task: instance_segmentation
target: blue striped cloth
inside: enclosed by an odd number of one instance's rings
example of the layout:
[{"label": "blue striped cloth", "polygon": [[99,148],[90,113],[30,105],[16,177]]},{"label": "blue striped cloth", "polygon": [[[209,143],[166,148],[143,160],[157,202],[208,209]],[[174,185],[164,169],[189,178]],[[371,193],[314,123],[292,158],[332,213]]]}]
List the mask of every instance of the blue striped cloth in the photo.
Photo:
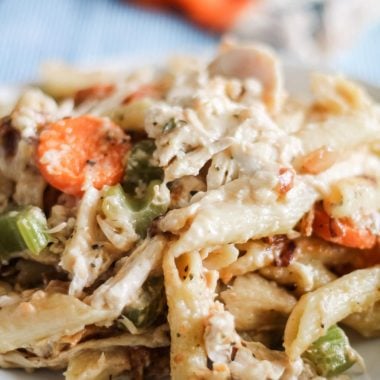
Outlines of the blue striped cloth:
[{"label": "blue striped cloth", "polygon": [[147,51],[149,57],[177,51],[195,50],[201,47],[206,49],[216,45],[217,38],[200,30],[178,16],[154,11],[147,11],[116,0],[0,0],[0,83],[11,83],[34,79],[40,63],[49,59],[62,59],[69,62],[94,62],[104,59],[144,55]]},{"label": "blue striped cloth", "polygon": [[[147,55],[153,57],[178,52],[196,52],[216,47],[218,41],[217,37],[196,27],[175,15],[143,10],[117,0],[0,0],[0,84],[6,84],[30,81],[37,77],[39,63],[53,59],[65,60],[72,63],[81,62],[87,63],[107,59],[117,60],[122,57]],[[368,81],[380,84],[380,43],[380,23],[366,32],[354,47],[343,57],[331,63],[334,68]]]}]

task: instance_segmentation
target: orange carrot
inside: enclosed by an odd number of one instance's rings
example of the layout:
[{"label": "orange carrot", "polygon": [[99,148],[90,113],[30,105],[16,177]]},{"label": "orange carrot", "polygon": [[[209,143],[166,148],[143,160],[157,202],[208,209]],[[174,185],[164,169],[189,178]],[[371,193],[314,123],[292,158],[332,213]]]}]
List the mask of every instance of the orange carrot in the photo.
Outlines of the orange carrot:
[{"label": "orange carrot", "polygon": [[331,218],[323,208],[322,205],[317,205],[315,209],[313,225],[313,233],[317,236],[325,240],[348,247],[363,249],[371,249],[376,243],[376,237],[369,229],[356,226],[352,220],[348,218]]},{"label": "orange carrot", "polygon": [[218,31],[223,31],[231,27],[239,15],[245,8],[249,4],[250,0],[177,0],[173,0],[172,3],[182,9],[191,19],[205,27]]},{"label": "orange carrot", "polygon": [[223,31],[231,27],[239,15],[248,5],[252,1],[248,0],[134,0],[134,2],[144,6],[159,8],[176,8],[186,14],[191,19],[197,23],[207,28],[217,31]]},{"label": "orange carrot", "polygon": [[98,84],[93,86],[79,90],[78,90],[74,96],[74,101],[76,106],[80,104],[87,100],[100,100],[105,98],[113,93],[116,87],[112,84]]},{"label": "orange carrot", "polygon": [[123,160],[129,148],[129,137],[123,132],[121,128],[109,121],[91,116],[86,115],[75,118],[67,118],[46,126],[40,135],[37,150],[37,160],[40,172],[49,184],[65,193],[79,196],[82,195],[85,184],[91,184],[99,190],[105,185],[114,185],[120,181],[124,173]]}]

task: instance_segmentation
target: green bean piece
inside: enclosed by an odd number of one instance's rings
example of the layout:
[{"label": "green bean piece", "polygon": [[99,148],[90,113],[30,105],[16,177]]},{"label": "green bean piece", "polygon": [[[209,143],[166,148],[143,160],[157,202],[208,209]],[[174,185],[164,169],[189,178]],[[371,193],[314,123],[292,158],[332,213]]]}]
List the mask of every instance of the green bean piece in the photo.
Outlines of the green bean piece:
[{"label": "green bean piece", "polygon": [[119,184],[111,187],[106,191],[102,206],[102,209],[105,216],[111,220],[116,218],[116,216],[121,214],[129,219],[135,230],[138,235],[145,237],[149,226],[156,217],[165,213],[168,207],[169,200],[162,198],[158,193],[159,186],[161,181],[158,180],[150,182],[146,190],[144,198],[140,199],[131,196],[125,193],[123,189]]},{"label": "green bean piece", "polygon": [[128,158],[126,173],[123,183],[123,187],[127,193],[136,197],[143,197],[141,188],[147,187],[151,181],[158,180],[163,181],[163,172],[162,168],[155,166],[152,162],[152,155],[156,148],[154,141],[150,139],[146,139],[139,142],[134,145]]},{"label": "green bean piece", "polygon": [[50,240],[49,234],[47,232],[47,227],[46,218],[42,211],[38,207],[30,206],[19,209],[8,211],[0,215],[0,257],[7,257],[13,253],[22,251],[28,249],[32,254],[37,255],[46,247]]},{"label": "green bean piece", "polygon": [[164,304],[164,294],[163,277],[150,277],[144,284],[140,293],[135,302],[129,305],[124,309],[123,314],[128,319],[138,328],[145,328],[151,326],[157,319],[159,315],[163,312]]},{"label": "green bean piece", "polygon": [[165,213],[168,207],[170,199],[161,195],[159,191],[163,178],[163,169],[152,164],[152,155],[156,148],[154,141],[150,139],[146,139],[135,144],[128,158],[127,168],[124,180],[122,186],[118,185],[110,187],[106,192],[102,207],[104,215],[110,219],[117,219],[116,215],[120,215],[129,219],[136,233],[142,237],[146,236],[148,228],[156,217]]},{"label": "green bean piece", "polygon": [[350,368],[357,360],[357,356],[350,346],[348,339],[343,330],[334,325],[330,327],[325,335],[321,337],[312,344],[304,354],[304,357],[311,361],[314,365],[319,375],[328,377],[338,375]]}]

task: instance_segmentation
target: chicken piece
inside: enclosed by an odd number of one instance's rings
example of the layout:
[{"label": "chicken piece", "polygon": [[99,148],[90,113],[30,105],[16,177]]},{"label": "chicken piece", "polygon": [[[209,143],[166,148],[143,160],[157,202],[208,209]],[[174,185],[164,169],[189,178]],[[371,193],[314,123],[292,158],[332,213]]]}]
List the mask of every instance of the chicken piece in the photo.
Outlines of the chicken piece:
[{"label": "chicken piece", "polygon": [[267,48],[257,44],[238,45],[229,40],[225,40],[221,47],[221,52],[217,58],[209,65],[209,71],[212,76],[221,75],[219,76],[231,77],[240,79],[255,78],[262,84],[262,97],[264,102],[267,106],[269,111],[275,113],[279,111],[282,106],[284,98],[284,91],[280,65],[278,61],[275,57],[272,51]]}]

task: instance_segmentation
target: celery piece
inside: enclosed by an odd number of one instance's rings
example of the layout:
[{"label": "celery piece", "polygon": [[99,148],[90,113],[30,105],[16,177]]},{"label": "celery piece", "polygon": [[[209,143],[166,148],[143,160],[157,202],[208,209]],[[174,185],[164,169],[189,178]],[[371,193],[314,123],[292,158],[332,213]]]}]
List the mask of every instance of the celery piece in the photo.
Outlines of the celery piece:
[{"label": "celery piece", "polygon": [[48,228],[46,218],[42,210],[37,207],[29,207],[21,212],[18,219],[17,224],[19,231],[27,247],[32,253],[36,255],[40,253],[48,244],[50,240],[50,235],[46,232]]},{"label": "celery piece", "polygon": [[10,211],[0,215],[0,258],[6,258],[10,254],[16,252],[25,250],[27,248],[25,243],[22,237],[19,232],[17,224],[18,217],[19,213],[16,211]]},{"label": "celery piece", "polygon": [[33,254],[37,255],[46,247],[49,241],[49,236],[47,232],[47,225],[45,216],[39,207],[30,206],[6,212],[0,215],[0,254],[2,257],[7,256],[12,253],[22,251],[27,249]]},{"label": "celery piece", "polygon": [[163,312],[164,304],[164,294],[163,277],[150,277],[144,284],[139,295],[133,303],[125,307],[123,314],[129,320],[138,328],[145,328],[151,326],[157,319],[159,315]]},{"label": "celery piece", "polygon": [[156,180],[162,181],[163,177],[163,169],[152,164],[152,155],[156,148],[154,141],[150,139],[146,139],[139,142],[134,145],[128,158],[127,169],[123,183],[123,187],[127,193],[139,197],[143,197],[143,191],[139,193],[136,189],[141,189],[141,187],[146,187],[151,181]]},{"label": "celery piece", "polygon": [[147,190],[146,190],[144,199],[140,203],[139,201],[140,206],[137,212],[136,211],[134,217],[134,221],[135,231],[141,236],[145,236],[146,232],[148,228],[156,217],[161,215],[165,213],[168,207],[168,203],[160,197],[156,190],[158,190],[161,181],[157,180],[149,183]]},{"label": "celery piece", "polygon": [[357,360],[355,353],[350,346],[348,339],[343,330],[334,325],[330,327],[325,335],[321,337],[312,344],[304,354],[304,357],[313,363],[319,375],[328,377],[338,375],[350,368]]},{"label": "celery piece", "polygon": [[125,193],[121,185],[116,185],[111,187],[106,190],[104,199],[102,205],[102,210],[107,219],[112,220],[121,213],[128,218],[136,232],[140,237],[145,237],[148,228],[152,222],[156,217],[165,213],[168,207],[168,199],[162,198],[158,192],[161,181],[157,180],[150,182],[145,192],[144,198],[140,199]]},{"label": "celery piece", "polygon": [[123,216],[127,217],[138,235],[145,237],[149,226],[156,217],[166,212],[170,199],[160,195],[159,191],[163,178],[163,169],[152,164],[152,155],[156,148],[154,141],[150,139],[146,139],[135,144],[128,158],[127,168],[124,180],[122,186],[118,185],[110,187],[105,193],[105,198],[103,202],[102,208],[106,218],[113,219],[123,210]]}]

